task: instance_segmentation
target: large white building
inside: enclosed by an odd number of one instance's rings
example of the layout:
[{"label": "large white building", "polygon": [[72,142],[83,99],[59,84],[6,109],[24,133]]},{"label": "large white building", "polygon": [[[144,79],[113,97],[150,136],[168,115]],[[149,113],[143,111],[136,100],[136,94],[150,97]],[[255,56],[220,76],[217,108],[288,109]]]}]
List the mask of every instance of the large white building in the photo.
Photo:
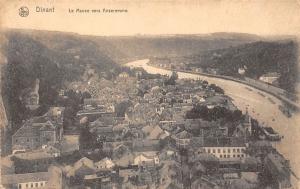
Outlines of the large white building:
[{"label": "large white building", "polygon": [[231,146],[229,147],[204,147],[205,152],[213,155],[218,158],[219,158],[220,161],[236,161],[244,159],[247,156],[245,152],[246,148],[246,146]]}]

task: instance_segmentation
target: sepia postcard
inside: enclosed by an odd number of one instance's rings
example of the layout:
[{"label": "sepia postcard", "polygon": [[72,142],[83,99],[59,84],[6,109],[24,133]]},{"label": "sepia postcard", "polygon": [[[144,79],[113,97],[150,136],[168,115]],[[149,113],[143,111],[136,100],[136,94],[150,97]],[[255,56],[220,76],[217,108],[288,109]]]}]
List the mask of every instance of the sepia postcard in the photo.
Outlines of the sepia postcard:
[{"label": "sepia postcard", "polygon": [[300,189],[300,80],[299,76],[300,0],[84,0],[0,0],[0,147],[0,189]]}]

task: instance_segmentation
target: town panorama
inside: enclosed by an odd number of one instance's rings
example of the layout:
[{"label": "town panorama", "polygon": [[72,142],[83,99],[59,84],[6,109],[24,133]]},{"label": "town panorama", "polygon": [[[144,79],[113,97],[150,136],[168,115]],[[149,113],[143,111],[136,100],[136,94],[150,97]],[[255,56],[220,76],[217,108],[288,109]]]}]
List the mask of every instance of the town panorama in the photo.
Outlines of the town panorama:
[{"label": "town panorama", "polygon": [[4,61],[1,65],[1,136],[1,188],[14,189],[35,189],[39,188],[58,189],[265,189],[296,189],[299,185],[300,165],[297,157],[300,147],[295,133],[299,133],[297,122],[299,107],[296,91],[298,82],[297,61],[298,44],[293,36],[264,37],[250,34],[232,33],[214,33],[206,35],[140,35],[128,37],[100,37],[58,32],[8,29],[0,34],[4,42],[1,48],[1,56]]}]

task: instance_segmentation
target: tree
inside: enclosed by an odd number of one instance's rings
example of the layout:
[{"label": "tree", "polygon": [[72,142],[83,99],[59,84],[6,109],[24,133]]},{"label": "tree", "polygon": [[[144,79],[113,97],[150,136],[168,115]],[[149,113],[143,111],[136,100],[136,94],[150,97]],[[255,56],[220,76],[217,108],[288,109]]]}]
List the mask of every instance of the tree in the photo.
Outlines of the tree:
[{"label": "tree", "polygon": [[177,78],[178,80],[178,76],[177,72],[173,71],[171,75],[167,81],[165,81],[165,85],[175,85],[176,83]]},{"label": "tree", "polygon": [[219,119],[223,119],[226,122],[233,122],[241,120],[243,116],[242,117],[242,113],[240,110],[236,110],[232,111],[227,109],[227,108],[219,106],[217,106],[212,109],[208,109],[207,106],[201,105],[196,105],[191,110],[186,113],[186,118],[189,119],[195,119],[200,118],[209,121],[215,121]]},{"label": "tree", "polygon": [[213,89],[216,93],[224,94],[224,90],[220,87],[214,84],[210,84],[212,85],[209,85],[209,88]]}]

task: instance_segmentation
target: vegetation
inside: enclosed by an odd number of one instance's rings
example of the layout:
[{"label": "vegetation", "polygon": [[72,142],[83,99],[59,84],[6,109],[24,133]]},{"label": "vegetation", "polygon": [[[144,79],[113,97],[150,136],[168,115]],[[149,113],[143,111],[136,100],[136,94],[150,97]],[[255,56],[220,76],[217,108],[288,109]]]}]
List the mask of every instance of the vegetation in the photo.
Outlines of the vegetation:
[{"label": "vegetation", "polygon": [[[5,52],[8,63],[4,69],[3,78],[2,95],[8,117],[12,124],[13,132],[19,128],[22,120],[27,119],[32,112],[27,109],[24,103],[20,98],[21,95],[29,89],[33,87],[36,79],[40,79],[39,88],[39,103],[42,107],[37,113],[42,114],[47,111],[47,107],[56,103],[58,95],[58,91],[62,88],[65,82],[79,80],[84,71],[83,67],[85,63],[92,65],[99,71],[104,72],[110,70],[114,67],[117,67],[112,60],[108,58],[102,53],[98,51],[98,48],[88,41],[84,41],[76,38],[67,37],[64,41],[60,41],[59,45],[54,42],[48,42],[48,46],[44,45],[42,40],[36,40],[34,35],[31,35],[20,32],[11,31],[4,34],[9,41],[5,47]],[[82,62],[74,57],[73,51],[68,52],[68,47],[76,47],[77,50],[76,55],[82,58]]]},{"label": "vegetation", "polygon": [[177,72],[173,71],[171,75],[164,83],[166,85],[175,85],[176,83],[177,78],[178,80],[178,76]]},{"label": "vegetation", "polygon": [[220,119],[224,119],[227,122],[234,122],[242,119],[242,112],[239,110],[232,111],[227,109],[227,108],[219,106],[217,106],[211,109],[207,108],[207,106],[201,105],[196,105],[191,110],[186,113],[186,118],[189,119],[196,119],[200,118],[207,121],[215,121]]},{"label": "vegetation", "polygon": [[209,87],[209,88],[213,89],[216,93],[224,94],[224,90],[220,87],[214,84],[210,84]]},{"label": "vegetation", "polygon": [[262,75],[271,72],[276,72],[280,74],[279,83],[280,87],[294,93],[295,83],[297,80],[297,43],[291,40],[289,41],[278,41],[270,42],[262,41],[241,45],[239,46],[204,52],[187,57],[185,57],[185,61],[189,63],[190,66],[199,67],[205,70],[210,69],[218,69],[219,74],[232,76],[236,77],[240,77],[238,70],[239,68],[246,67],[245,76],[252,78],[257,79]]}]

